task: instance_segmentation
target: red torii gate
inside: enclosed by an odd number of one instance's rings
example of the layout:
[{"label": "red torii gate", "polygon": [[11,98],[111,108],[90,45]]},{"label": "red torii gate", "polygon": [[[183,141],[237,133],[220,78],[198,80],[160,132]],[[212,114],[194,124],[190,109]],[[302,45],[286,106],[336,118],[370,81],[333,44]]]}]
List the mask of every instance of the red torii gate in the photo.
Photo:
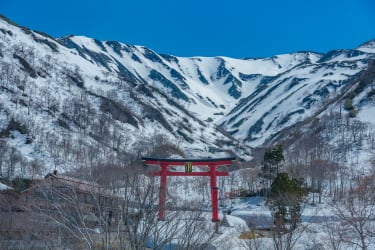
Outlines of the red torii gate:
[{"label": "red torii gate", "polygon": [[[228,176],[228,172],[217,171],[217,166],[224,166],[231,165],[233,160],[235,160],[235,157],[222,158],[192,159],[165,159],[146,157],[142,157],[142,159],[145,163],[147,165],[159,166],[161,171],[148,173],[149,176],[160,176],[159,203],[159,220],[165,220],[165,212],[166,206],[165,206],[167,186],[167,176],[210,176],[211,195],[212,207],[212,222],[219,222],[218,211],[218,190],[216,176]],[[209,166],[209,171],[203,172],[193,172],[192,169],[193,166]],[[171,166],[185,166],[185,172],[174,172],[167,170]]]}]

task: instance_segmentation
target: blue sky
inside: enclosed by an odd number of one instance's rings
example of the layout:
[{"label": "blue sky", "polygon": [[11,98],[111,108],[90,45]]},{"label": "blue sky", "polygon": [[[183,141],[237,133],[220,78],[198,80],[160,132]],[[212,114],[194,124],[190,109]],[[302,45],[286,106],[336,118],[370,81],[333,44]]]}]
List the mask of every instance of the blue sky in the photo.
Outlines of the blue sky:
[{"label": "blue sky", "polygon": [[207,0],[109,0],[101,1],[93,0],[89,1],[85,0],[0,0],[0,12],[17,23],[35,30],[43,31],[55,37],[65,36],[70,34],[83,35],[101,40],[114,40],[129,44],[144,45],[159,53],[171,54],[178,56],[226,56],[238,58],[249,57],[264,57],[291,52],[308,50],[324,53],[332,49],[347,48],[354,48],[362,43],[375,38],[375,1],[371,0],[231,0],[224,1],[220,0],[211,1]]}]

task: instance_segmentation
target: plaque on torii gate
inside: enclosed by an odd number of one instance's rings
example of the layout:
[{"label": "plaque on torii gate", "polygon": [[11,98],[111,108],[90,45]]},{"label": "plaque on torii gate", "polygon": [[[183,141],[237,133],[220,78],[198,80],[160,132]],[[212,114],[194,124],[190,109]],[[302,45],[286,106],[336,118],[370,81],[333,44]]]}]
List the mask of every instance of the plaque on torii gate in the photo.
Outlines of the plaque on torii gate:
[{"label": "plaque on torii gate", "polygon": [[[228,176],[228,171],[218,171],[216,167],[222,166],[226,166],[231,165],[235,158],[236,157],[220,158],[194,159],[167,159],[146,157],[142,157],[142,159],[146,165],[151,166],[160,166],[160,171],[148,173],[149,176],[160,176],[159,203],[159,215],[158,213],[159,220],[164,220],[165,218],[167,182],[167,176],[209,176],[210,178],[211,193],[212,211],[212,222],[219,222],[218,211],[218,190],[216,176]],[[185,166],[185,172],[169,171],[168,168],[174,166]],[[193,171],[193,167],[197,167],[201,167],[208,166],[209,170],[201,172]]]}]

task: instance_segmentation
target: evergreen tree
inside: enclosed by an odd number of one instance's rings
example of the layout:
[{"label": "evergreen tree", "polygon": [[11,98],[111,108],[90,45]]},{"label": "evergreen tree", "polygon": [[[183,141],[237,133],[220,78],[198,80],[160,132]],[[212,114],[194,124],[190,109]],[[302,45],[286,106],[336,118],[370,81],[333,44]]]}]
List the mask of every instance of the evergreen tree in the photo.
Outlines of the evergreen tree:
[{"label": "evergreen tree", "polygon": [[[300,222],[301,214],[301,204],[306,193],[302,186],[303,181],[294,178],[290,179],[287,173],[279,173],[273,182],[271,186],[270,194],[268,198],[268,203],[271,210],[274,218],[274,222],[276,227],[281,230],[294,230]],[[286,229],[287,221],[290,227]]]},{"label": "evergreen tree", "polygon": [[271,180],[275,178],[279,172],[280,164],[281,166],[282,161],[284,161],[283,149],[281,144],[279,144],[274,147],[267,149],[266,150],[264,154],[262,171],[265,178],[271,179]]}]

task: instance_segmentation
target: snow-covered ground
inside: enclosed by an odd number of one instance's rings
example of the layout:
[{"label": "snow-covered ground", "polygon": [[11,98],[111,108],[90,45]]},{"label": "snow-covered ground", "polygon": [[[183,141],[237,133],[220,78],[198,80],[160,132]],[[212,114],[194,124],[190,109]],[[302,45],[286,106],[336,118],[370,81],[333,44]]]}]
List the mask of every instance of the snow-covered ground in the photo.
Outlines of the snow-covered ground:
[{"label": "snow-covered ground", "polygon": [[0,190],[3,190],[14,189],[2,183],[0,183]]},{"label": "snow-covered ground", "polygon": [[[226,215],[226,219],[229,223],[229,227],[224,226],[220,227],[219,234],[216,235],[212,244],[221,250],[232,249],[254,249],[252,247],[258,246],[258,249],[274,249],[274,242],[272,238],[272,234],[268,229],[273,226],[273,222],[271,212],[265,204],[261,197],[248,198],[250,199],[238,200],[232,203],[232,211],[231,215]],[[339,239],[331,239],[333,233],[332,229],[340,223],[327,199],[321,204],[309,205],[308,202],[303,205],[302,222],[300,226],[296,230],[293,236],[293,249],[331,249],[333,240],[339,241]],[[240,234],[250,231],[256,232],[264,235],[254,239],[241,239]],[[341,243],[342,249],[357,249],[354,245]]]}]

